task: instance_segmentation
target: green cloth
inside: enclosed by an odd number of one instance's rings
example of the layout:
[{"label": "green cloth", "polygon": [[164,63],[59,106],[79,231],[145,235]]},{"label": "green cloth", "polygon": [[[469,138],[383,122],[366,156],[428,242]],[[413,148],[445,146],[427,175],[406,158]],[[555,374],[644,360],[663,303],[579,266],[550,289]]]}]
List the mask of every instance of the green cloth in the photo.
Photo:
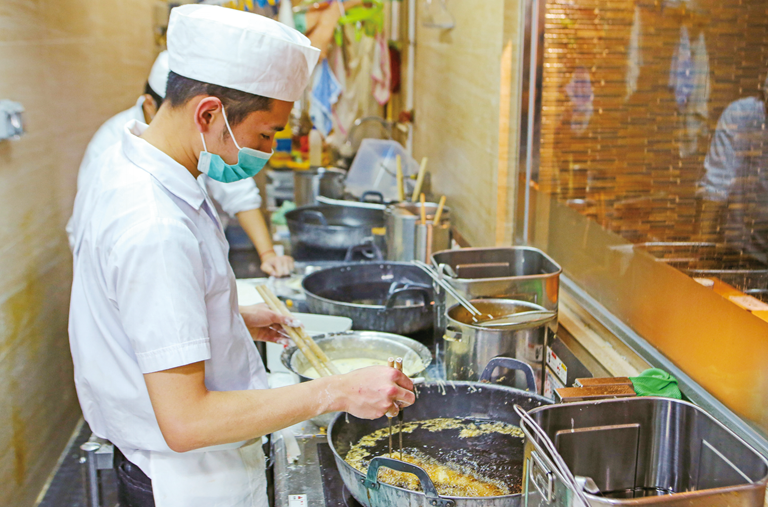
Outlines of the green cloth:
[{"label": "green cloth", "polygon": [[295,29],[305,35],[307,29],[306,20],[306,12],[300,12],[294,14],[294,21]]},{"label": "green cloth", "polygon": [[638,396],[656,396],[677,399],[682,399],[682,394],[679,388],[677,379],[668,373],[660,369],[654,368],[645,371],[636,377],[630,377],[635,391]]}]

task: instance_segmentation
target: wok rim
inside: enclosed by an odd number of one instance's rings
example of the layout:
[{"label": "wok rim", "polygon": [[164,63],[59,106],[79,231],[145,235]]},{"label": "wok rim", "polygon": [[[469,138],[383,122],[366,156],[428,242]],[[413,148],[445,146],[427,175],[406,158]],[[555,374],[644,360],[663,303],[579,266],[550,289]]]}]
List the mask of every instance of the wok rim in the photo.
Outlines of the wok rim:
[{"label": "wok rim", "polygon": [[319,295],[307,289],[305,285],[307,279],[311,279],[315,275],[321,273],[326,273],[334,270],[338,271],[347,268],[353,268],[359,266],[392,265],[413,267],[412,263],[393,261],[364,261],[352,264],[347,264],[340,266],[334,266],[322,269],[309,274],[302,279],[302,288],[307,295],[322,302],[345,307],[364,310],[375,310],[381,312],[393,311],[397,310],[404,311],[416,310],[423,311],[428,311],[434,309],[435,304],[434,291],[430,305],[419,304],[407,306],[401,305],[387,309],[385,305],[367,305],[355,303],[351,303],[329,299]]},{"label": "wok rim", "polygon": [[[542,402],[549,405],[554,403],[553,401],[540,395],[527,391],[502,385],[470,381],[445,381],[443,386],[447,387],[450,385],[457,386],[478,387],[496,389],[503,391],[511,391],[519,393]],[[333,418],[327,428],[326,433],[326,440],[334,456],[338,469],[340,462],[350,469],[358,480],[366,478],[367,474],[364,474],[347,463],[340,455],[336,449],[333,439],[333,429],[337,422],[342,416],[346,416],[347,412],[340,411]],[[460,500],[481,500],[505,499],[524,495],[522,492],[506,495],[479,497],[468,497],[446,496],[438,495],[441,499]],[[403,492],[425,497],[425,493],[411,490],[388,484],[380,483],[382,486],[386,486]],[[417,385],[420,386],[439,387],[441,383],[437,382],[424,382]],[[342,481],[350,492],[352,492],[342,477]],[[522,437],[525,443],[527,436]],[[339,472],[341,476],[341,470]]]},{"label": "wok rim", "polygon": [[[317,342],[330,341],[335,338],[363,333],[374,333],[380,335],[386,335],[393,336],[413,342],[421,349],[414,349],[412,345],[407,345],[422,359],[422,363],[425,365],[423,369],[408,377],[412,379],[419,378],[428,368],[434,361],[433,355],[425,345],[409,337],[393,333],[371,330],[349,330],[347,331],[332,333],[326,333],[311,337]],[[317,380],[303,375],[295,371],[292,366],[292,361],[293,355],[300,349],[294,345],[285,349],[281,353],[281,363],[297,376],[308,381]],[[424,359],[428,356],[429,358],[428,364]],[[423,354],[424,350],[427,356]]]}]

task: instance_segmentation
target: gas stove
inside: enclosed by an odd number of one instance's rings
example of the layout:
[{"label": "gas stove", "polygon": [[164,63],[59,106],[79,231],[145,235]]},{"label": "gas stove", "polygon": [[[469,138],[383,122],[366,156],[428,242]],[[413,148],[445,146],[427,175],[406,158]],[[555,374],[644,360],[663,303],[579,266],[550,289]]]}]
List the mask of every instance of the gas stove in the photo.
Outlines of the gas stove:
[{"label": "gas stove", "polygon": [[294,462],[289,462],[287,454],[285,439],[282,435],[272,439],[272,457],[274,463],[275,507],[362,507],[352,496],[344,485],[335,463],[334,457],[325,435],[320,433],[319,429],[310,422],[306,422],[292,428],[300,454]]}]

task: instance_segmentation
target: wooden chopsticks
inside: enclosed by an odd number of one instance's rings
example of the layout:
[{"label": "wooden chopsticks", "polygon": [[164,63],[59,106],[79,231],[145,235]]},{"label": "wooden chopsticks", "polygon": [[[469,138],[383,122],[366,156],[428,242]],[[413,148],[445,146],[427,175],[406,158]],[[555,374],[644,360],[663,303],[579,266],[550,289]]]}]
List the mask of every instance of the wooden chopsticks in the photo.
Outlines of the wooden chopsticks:
[{"label": "wooden chopsticks", "polygon": [[[307,333],[303,328],[296,328],[285,325],[282,325],[283,329],[293,340],[299,349],[309,361],[316,370],[320,376],[328,376],[340,373],[334,364]],[[291,317],[292,315],[285,305],[280,301],[268,287],[264,285],[256,286],[257,291],[267,305],[276,313]]]}]

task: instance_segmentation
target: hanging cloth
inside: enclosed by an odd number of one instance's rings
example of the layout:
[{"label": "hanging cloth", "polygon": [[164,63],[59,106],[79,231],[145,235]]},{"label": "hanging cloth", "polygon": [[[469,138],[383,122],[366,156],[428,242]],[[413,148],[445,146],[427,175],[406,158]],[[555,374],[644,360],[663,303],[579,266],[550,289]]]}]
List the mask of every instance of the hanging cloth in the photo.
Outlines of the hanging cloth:
[{"label": "hanging cloth", "polygon": [[327,59],[324,59],[315,75],[311,96],[310,115],[314,126],[326,137],[331,131],[333,126],[333,116],[332,106],[337,102],[342,90],[341,86],[334,75],[331,71]]},{"label": "hanging cloth", "polygon": [[389,52],[385,36],[381,33],[378,33],[375,38],[375,43],[373,61],[371,74],[372,82],[372,95],[379,105],[384,106],[389,100],[391,95],[390,91],[391,75]]}]

